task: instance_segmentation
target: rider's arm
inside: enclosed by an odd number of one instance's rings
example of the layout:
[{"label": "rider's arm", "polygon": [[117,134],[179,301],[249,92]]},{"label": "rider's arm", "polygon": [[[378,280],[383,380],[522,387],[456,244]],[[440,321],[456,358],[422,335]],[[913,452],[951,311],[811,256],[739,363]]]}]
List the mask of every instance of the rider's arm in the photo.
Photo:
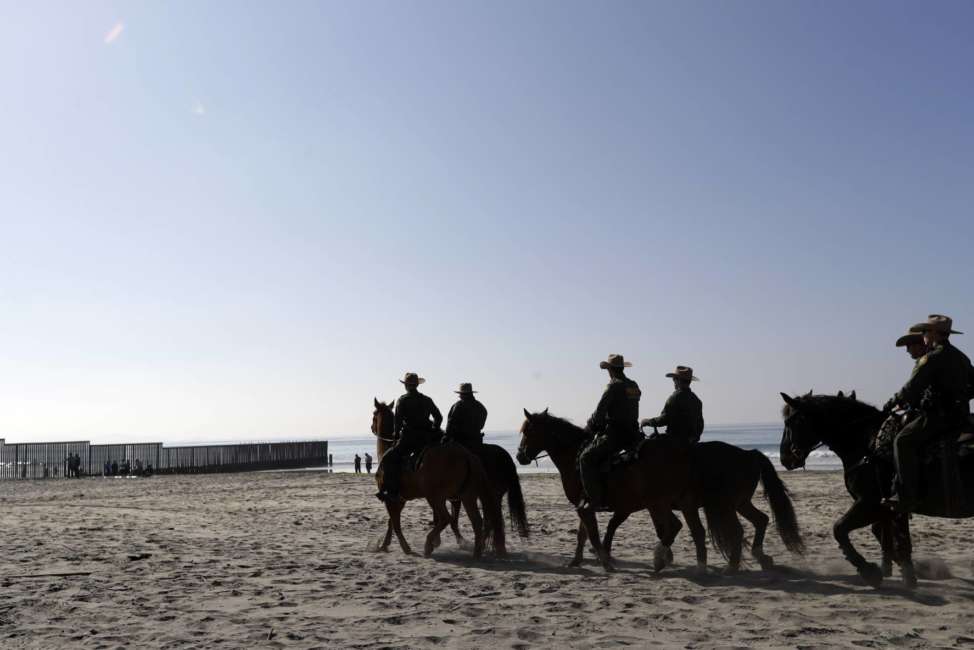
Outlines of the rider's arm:
[{"label": "rider's arm", "polygon": [[905,406],[918,406],[925,390],[931,385],[933,373],[933,367],[937,362],[937,356],[927,355],[920,360],[915,367],[909,379],[891,401],[898,405]]},{"label": "rider's arm", "polygon": [[589,419],[586,428],[591,432],[598,433],[603,430],[605,425],[606,415],[614,397],[613,384],[610,384],[604,392],[595,410]]},{"label": "rider's arm", "polygon": [[476,426],[477,432],[482,432],[485,426],[488,415],[487,409],[483,405],[478,402],[480,406],[478,410]]},{"label": "rider's arm", "polygon": [[656,417],[646,419],[642,421],[641,426],[646,427],[661,427],[668,426],[670,417],[670,408],[673,397],[672,395],[665,403],[660,415]]},{"label": "rider's arm", "polygon": [[431,398],[430,400],[431,414],[433,418],[434,429],[440,429],[443,420],[443,416]]},{"label": "rider's arm", "polygon": [[457,432],[456,429],[458,425],[456,414],[457,409],[459,405],[459,401],[451,407],[447,417],[447,423],[445,431],[446,438],[454,438]]},{"label": "rider's arm", "polygon": [[403,428],[404,420],[400,413],[400,407],[401,399],[396,401],[395,409],[394,414],[394,436],[397,440],[399,438]]}]

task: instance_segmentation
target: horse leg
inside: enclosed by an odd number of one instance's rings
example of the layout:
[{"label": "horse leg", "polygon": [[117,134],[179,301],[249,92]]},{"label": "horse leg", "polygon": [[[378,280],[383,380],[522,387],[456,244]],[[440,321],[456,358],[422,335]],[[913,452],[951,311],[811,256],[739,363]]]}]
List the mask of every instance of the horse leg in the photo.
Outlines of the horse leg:
[{"label": "horse leg", "polygon": [[574,558],[566,565],[569,567],[575,567],[580,566],[583,560],[584,543],[587,537],[587,534],[584,523],[580,521],[577,533],[577,543]]},{"label": "horse leg", "polygon": [[869,562],[855,549],[849,538],[850,532],[867,526],[883,518],[886,513],[881,511],[881,507],[877,504],[868,503],[862,500],[857,500],[852,506],[833,526],[833,535],[847,560],[856,568],[859,575],[871,586],[879,589],[883,580],[882,569],[874,563]]},{"label": "horse leg", "polygon": [[917,578],[912,559],[912,543],[909,522],[909,514],[896,514],[889,527],[894,551],[894,558],[899,565],[905,588],[914,589],[917,585]]},{"label": "horse leg", "polygon": [[764,553],[763,546],[767,528],[770,518],[764,513],[754,506],[752,502],[749,500],[737,507],[737,512],[752,524],[754,528],[754,535],[751,547],[751,555],[758,562],[762,569],[767,570],[773,568],[774,562],[772,557]]},{"label": "horse leg", "polygon": [[379,546],[377,550],[383,552],[388,552],[388,548],[390,544],[392,538],[393,532],[392,520],[390,515],[387,521],[387,527],[383,541]]},{"label": "horse leg", "polygon": [[593,547],[603,568],[607,571],[615,570],[606,554],[599,537],[597,519],[595,513],[592,509],[586,509],[579,513],[579,517],[584,525],[587,532],[589,542]]},{"label": "horse leg", "polygon": [[728,559],[728,564],[723,573],[730,575],[736,574],[740,569],[743,545],[743,528],[734,510],[730,514],[732,527],[730,541],[730,553]]},{"label": "horse leg", "polygon": [[698,508],[688,508],[681,511],[690,531],[695,545],[697,566],[698,570],[702,571],[706,571],[707,565],[707,543],[706,530],[700,519]]},{"label": "horse leg", "polygon": [[611,558],[611,550],[613,538],[616,530],[620,525],[626,521],[631,514],[631,512],[618,511],[613,514],[608,523],[603,541],[603,547],[605,551],[605,554]]},{"label": "horse leg", "polygon": [[412,555],[412,551],[403,534],[401,527],[401,513],[405,502],[400,500],[392,504],[386,503],[387,510],[389,514],[391,526],[395,534],[404,553],[408,555]]},{"label": "horse leg", "polygon": [[660,509],[648,508],[652,520],[659,540],[654,550],[654,571],[658,572],[673,563],[674,559],[671,547],[683,525],[670,509]]},{"label": "horse leg", "polygon": [[424,557],[430,557],[433,551],[439,544],[441,531],[447,526],[450,521],[450,515],[444,502],[431,499],[427,500],[434,513],[434,526],[428,535],[424,549]]},{"label": "horse leg", "polygon": [[892,577],[892,570],[893,558],[895,554],[892,537],[892,530],[889,522],[885,521],[882,521],[872,524],[871,529],[874,536],[880,544],[882,551],[882,559],[881,568],[884,577]]},{"label": "horse leg", "polygon": [[474,548],[473,555],[474,559],[480,559],[483,553],[485,544],[483,519],[480,512],[476,496],[469,494],[461,498],[462,504],[474,531]]},{"label": "horse leg", "polygon": [[455,499],[451,501],[451,511],[450,526],[452,531],[455,536],[456,542],[458,546],[462,547],[465,541],[459,529],[459,516],[461,507],[461,503],[459,499]]}]

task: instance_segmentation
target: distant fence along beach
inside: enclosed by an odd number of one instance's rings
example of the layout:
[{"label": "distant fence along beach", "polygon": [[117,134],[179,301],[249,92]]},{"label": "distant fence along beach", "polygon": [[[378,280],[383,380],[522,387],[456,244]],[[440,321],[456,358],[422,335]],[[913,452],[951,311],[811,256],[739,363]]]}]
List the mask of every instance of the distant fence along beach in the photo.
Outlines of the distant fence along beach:
[{"label": "distant fence along beach", "polygon": [[68,457],[76,454],[80,459],[82,473],[86,475],[102,475],[105,463],[141,460],[143,464],[151,464],[154,473],[199,473],[291,469],[328,464],[328,441],[292,442],[275,442],[167,447],[160,443],[111,444],[96,445],[86,441],[39,443],[7,443],[0,438],[0,479],[27,479],[60,478],[68,476]]}]

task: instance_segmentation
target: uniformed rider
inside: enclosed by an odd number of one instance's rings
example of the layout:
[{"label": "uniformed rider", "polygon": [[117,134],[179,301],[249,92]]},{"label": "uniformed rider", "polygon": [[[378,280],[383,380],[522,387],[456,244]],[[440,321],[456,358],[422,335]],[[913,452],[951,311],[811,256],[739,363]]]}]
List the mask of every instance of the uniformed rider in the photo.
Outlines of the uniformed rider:
[{"label": "uniformed rider", "polygon": [[487,419],[487,410],[482,403],[473,396],[478,392],[473,390],[471,382],[460,383],[459,390],[454,392],[459,396],[458,401],[451,407],[447,417],[447,422],[445,435],[448,439],[457,441],[469,449],[476,449],[482,444],[483,436],[482,432]]},{"label": "uniformed rider", "polygon": [[642,420],[639,427],[666,427],[667,435],[675,435],[688,442],[695,443],[699,441],[704,429],[704,421],[702,413],[702,403],[696,394],[690,388],[691,382],[699,380],[694,376],[692,368],[684,366],[678,366],[674,372],[667,373],[666,378],[672,378],[675,390],[667,400],[659,416]]},{"label": "uniformed rider", "polygon": [[376,496],[382,501],[393,502],[399,499],[403,459],[409,454],[420,450],[433,441],[440,429],[443,418],[432,399],[418,391],[418,386],[426,381],[415,373],[406,373],[404,379],[399,381],[404,384],[406,392],[396,402],[394,413],[394,435],[396,439],[395,445],[385,453],[381,461],[383,473],[382,489]]},{"label": "uniformed rider", "polygon": [[614,453],[634,445],[642,437],[638,427],[638,411],[641,392],[636,382],[625,376],[624,369],[632,366],[619,354],[610,354],[607,361],[600,362],[600,368],[609,371],[610,381],[585,429],[596,437],[579,457],[579,466],[582,484],[586,498],[578,505],[578,509],[601,509],[606,505],[604,499],[604,482],[600,470],[601,466]]},{"label": "uniformed rider", "polygon": [[952,329],[952,320],[948,317],[936,314],[929,316],[928,321],[913,327],[923,333],[928,352],[918,360],[909,380],[883,408],[887,413],[898,407],[911,408],[919,412],[919,416],[906,425],[894,440],[894,456],[898,478],[895,494],[885,502],[898,512],[910,512],[917,506],[918,490],[919,451],[926,442],[953,432],[959,432],[970,417],[970,388],[974,374],[969,358],[950,343],[950,334],[961,334]]}]

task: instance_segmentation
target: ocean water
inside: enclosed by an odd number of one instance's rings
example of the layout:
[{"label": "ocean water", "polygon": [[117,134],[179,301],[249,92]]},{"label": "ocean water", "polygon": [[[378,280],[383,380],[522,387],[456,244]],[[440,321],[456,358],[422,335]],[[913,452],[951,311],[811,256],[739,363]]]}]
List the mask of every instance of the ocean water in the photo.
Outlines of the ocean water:
[{"label": "ocean water", "polygon": [[[749,425],[715,426],[707,429],[702,437],[703,441],[720,440],[747,449],[756,449],[768,456],[780,470],[779,447],[782,430],[782,424],[757,424]],[[329,451],[333,457],[334,464],[332,470],[338,472],[353,472],[353,460],[356,453],[362,456],[364,473],[364,453],[367,452],[376,457],[375,438],[371,435],[362,437],[333,438],[329,440]],[[811,470],[831,470],[841,468],[841,463],[835,454],[828,450],[820,449],[813,452],[808,459],[806,469]],[[502,446],[514,456],[520,441],[520,434],[515,432],[490,432],[485,435],[485,441]],[[521,473],[548,473],[557,471],[549,459],[542,459],[527,466],[518,466]]]}]

